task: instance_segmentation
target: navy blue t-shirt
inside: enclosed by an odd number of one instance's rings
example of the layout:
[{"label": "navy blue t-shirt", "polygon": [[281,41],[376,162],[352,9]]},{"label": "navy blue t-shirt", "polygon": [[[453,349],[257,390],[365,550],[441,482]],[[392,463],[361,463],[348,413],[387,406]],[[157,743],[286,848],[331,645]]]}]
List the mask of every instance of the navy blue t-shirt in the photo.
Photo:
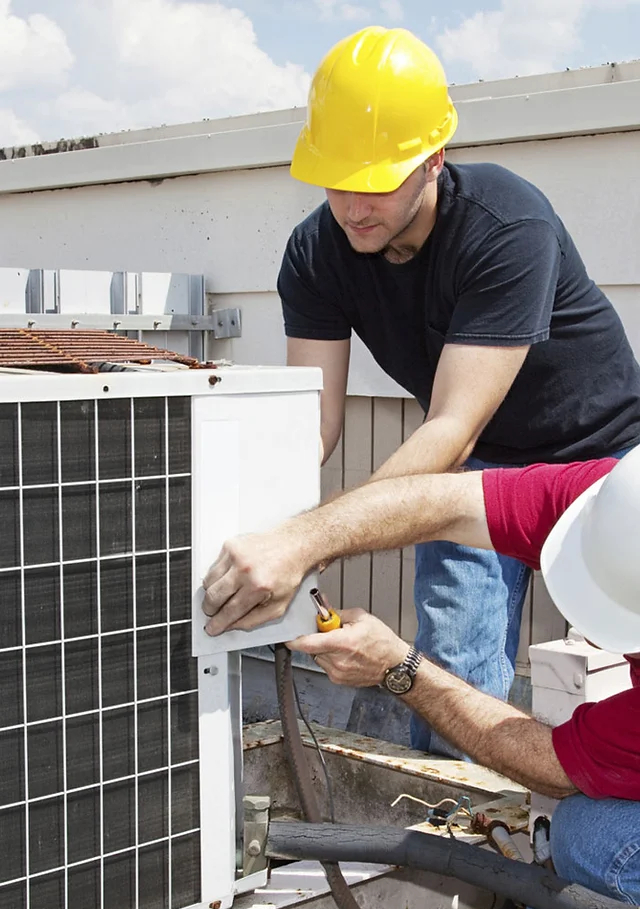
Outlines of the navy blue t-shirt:
[{"label": "navy blue t-shirt", "polygon": [[603,456],[640,441],[640,370],[614,308],[590,278],[567,230],[541,191],[510,171],[493,164],[445,165],[439,180],[436,224],[422,248],[405,264],[390,264],[382,254],[355,253],[325,202],[296,227],[288,243],[278,279],[287,337],[338,341],[349,338],[352,330],[358,334],[383,369],[428,409],[436,368],[444,343],[499,346],[533,345],[507,396],[477,442],[474,454],[482,459],[508,464],[580,460]]}]

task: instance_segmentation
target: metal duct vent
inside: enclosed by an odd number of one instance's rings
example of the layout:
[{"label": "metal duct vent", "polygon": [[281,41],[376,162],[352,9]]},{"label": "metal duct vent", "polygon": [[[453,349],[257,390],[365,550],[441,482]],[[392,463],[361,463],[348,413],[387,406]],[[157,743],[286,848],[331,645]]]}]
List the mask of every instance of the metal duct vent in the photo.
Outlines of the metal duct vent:
[{"label": "metal duct vent", "polygon": [[15,909],[179,909],[199,902],[200,878],[198,764],[198,718],[196,661],[190,658],[191,562],[190,399],[185,396],[0,404],[0,664],[0,908]]}]

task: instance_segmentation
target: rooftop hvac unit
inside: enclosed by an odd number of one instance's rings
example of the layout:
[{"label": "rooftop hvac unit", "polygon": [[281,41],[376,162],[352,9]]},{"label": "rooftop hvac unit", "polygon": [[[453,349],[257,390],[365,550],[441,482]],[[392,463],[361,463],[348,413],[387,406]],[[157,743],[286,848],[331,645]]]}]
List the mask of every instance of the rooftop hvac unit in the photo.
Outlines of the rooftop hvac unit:
[{"label": "rooftop hvac unit", "polygon": [[283,640],[315,628],[313,609],[303,590],[282,621],[249,633],[236,631],[211,640],[204,632],[201,581],[225,538],[238,532],[261,529],[318,501],[319,370],[229,367],[216,370],[152,370],[91,375],[0,374],[0,494],[3,528],[0,540],[0,901],[2,909],[171,909],[195,906],[231,906],[234,894],[262,883],[265,872],[239,880],[236,857],[242,830],[240,648]]}]

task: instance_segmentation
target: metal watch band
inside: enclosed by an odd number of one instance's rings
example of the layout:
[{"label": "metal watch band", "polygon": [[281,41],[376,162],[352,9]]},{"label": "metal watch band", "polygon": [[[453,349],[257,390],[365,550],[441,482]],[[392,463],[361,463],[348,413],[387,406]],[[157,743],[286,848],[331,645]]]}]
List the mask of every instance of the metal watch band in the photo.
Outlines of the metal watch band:
[{"label": "metal watch band", "polygon": [[423,656],[415,647],[411,646],[406,658],[401,665],[406,667],[412,677],[414,677],[417,671],[419,665],[423,658]]}]

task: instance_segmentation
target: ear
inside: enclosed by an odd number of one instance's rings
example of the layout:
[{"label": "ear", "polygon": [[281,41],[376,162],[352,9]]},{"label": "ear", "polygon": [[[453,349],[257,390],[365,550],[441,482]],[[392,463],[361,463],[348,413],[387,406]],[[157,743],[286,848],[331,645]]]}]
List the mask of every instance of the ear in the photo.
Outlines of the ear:
[{"label": "ear", "polygon": [[445,153],[444,149],[442,149],[426,160],[425,164],[426,170],[426,176],[427,182],[433,182],[437,180],[444,166]]}]

